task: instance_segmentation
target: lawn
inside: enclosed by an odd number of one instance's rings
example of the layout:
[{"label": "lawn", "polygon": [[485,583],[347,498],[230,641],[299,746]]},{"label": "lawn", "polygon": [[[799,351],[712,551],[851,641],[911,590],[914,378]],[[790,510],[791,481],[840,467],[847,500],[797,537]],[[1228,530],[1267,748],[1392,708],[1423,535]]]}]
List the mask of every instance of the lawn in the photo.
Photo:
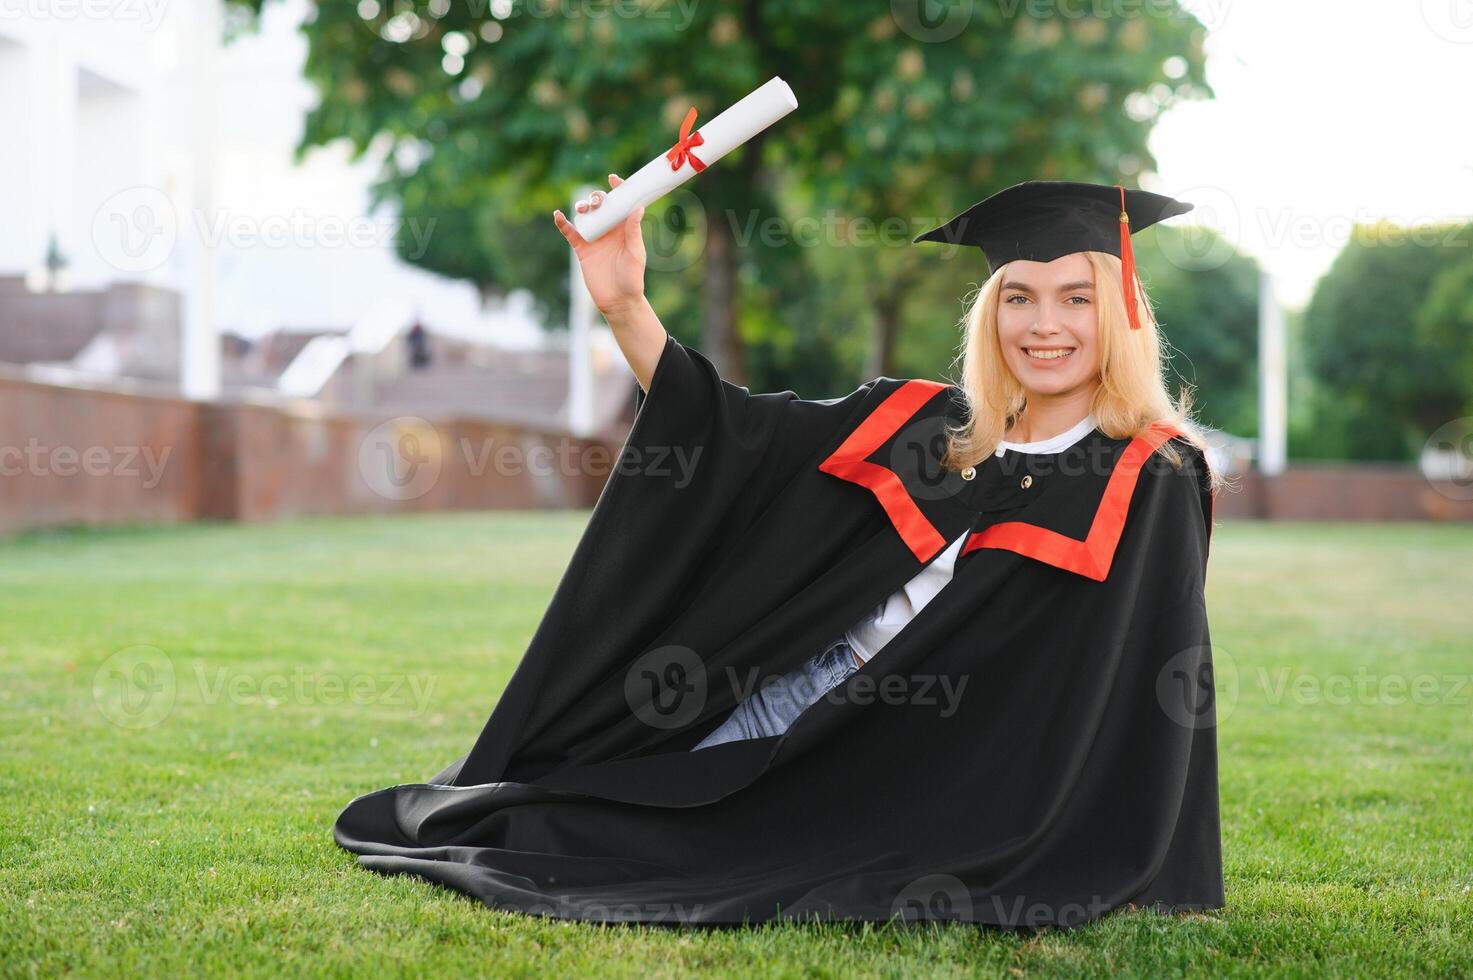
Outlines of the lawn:
[{"label": "lawn", "polygon": [[563,923],[501,912],[411,877],[386,878],[362,870],[330,840],[331,821],[354,794],[428,777],[470,747],[531,635],[587,513],[497,513],[310,520],[264,527],[220,526],[36,534],[0,542],[0,974],[303,974],[674,975],[698,970],[757,976],[1264,973],[1470,975],[1473,962],[1473,527],[1226,524],[1215,533],[1208,587],[1224,719],[1219,733],[1227,908],[1214,915],[1115,914],[1073,933],[1006,934],[962,926],[789,925],[731,932]]}]

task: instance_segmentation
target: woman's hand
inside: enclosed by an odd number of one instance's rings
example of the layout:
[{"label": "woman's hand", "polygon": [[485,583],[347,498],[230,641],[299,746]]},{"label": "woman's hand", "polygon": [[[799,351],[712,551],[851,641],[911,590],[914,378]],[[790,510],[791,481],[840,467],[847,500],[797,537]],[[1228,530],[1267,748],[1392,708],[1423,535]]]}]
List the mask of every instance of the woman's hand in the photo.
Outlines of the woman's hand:
[{"label": "woman's hand", "polygon": [[[646,209],[642,207],[631,213],[620,228],[612,229],[594,242],[586,241],[561,211],[554,211],[555,224],[575,250],[585,284],[595,304],[607,321],[641,387],[649,391],[655,369],[666,346],[668,334],[644,296],[645,250],[640,223]],[[595,209],[603,202],[604,192],[596,191],[586,200],[577,202],[576,209],[581,213]],[[617,187],[624,181],[616,174],[609,174],[611,188]]]},{"label": "woman's hand", "polygon": [[[644,276],[646,257],[640,222],[646,210],[642,206],[628,216],[622,227],[611,230],[593,242],[585,241],[571,222],[557,209],[553,214],[556,225],[575,250],[586,287],[599,311],[608,317],[633,308],[644,301]],[[580,214],[594,210],[604,201],[604,192],[596,191],[587,199],[578,201],[575,208]],[[609,174],[611,188],[617,187],[624,181],[616,174]]]}]

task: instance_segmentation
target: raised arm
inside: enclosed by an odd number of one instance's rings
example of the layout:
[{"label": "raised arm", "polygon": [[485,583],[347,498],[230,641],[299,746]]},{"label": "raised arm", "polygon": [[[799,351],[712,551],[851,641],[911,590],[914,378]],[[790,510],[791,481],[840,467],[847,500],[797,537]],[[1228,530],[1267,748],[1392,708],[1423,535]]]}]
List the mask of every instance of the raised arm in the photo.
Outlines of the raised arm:
[{"label": "raised arm", "polygon": [[[555,224],[575,250],[586,286],[595,304],[611,327],[623,354],[641,387],[648,393],[655,368],[666,345],[666,331],[644,294],[644,275],[646,256],[640,223],[645,210],[641,206],[626,219],[622,229],[612,230],[593,242],[586,241],[559,209],[553,212]],[[603,191],[595,191],[588,199],[577,202],[576,208],[581,213],[597,208],[603,201]],[[609,174],[611,188],[619,186],[623,179],[616,174]]]},{"label": "raised arm", "polygon": [[[704,498],[708,515],[720,514],[738,492],[746,505],[755,506],[790,480],[797,470],[868,398],[874,383],[866,383],[845,396],[819,400],[803,400],[792,390],[758,394],[722,379],[706,356],[673,340],[644,296],[645,251],[640,223],[645,209],[636,209],[622,226],[589,243],[560,211],[554,211],[555,223],[576,252],[586,288],[613,331],[627,362],[647,395],[625,449],[689,453],[693,466],[698,459],[702,475],[691,474],[683,498]],[[602,190],[575,204],[580,214],[596,208],[603,202]],[[624,182],[617,174],[609,174],[611,188]]]}]

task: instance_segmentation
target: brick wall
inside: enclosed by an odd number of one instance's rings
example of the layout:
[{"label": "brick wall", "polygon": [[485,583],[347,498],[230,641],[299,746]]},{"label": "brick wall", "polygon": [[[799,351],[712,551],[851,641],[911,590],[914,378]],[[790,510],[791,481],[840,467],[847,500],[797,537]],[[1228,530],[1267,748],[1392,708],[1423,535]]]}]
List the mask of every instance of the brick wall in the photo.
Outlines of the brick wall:
[{"label": "brick wall", "polygon": [[[430,422],[328,412],[309,402],[296,407],[245,403],[197,403],[145,392],[71,388],[28,381],[12,369],[0,369],[0,532],[61,524],[170,523],[201,519],[263,521],[307,515],[455,509],[591,507],[596,501],[620,446],[520,427],[463,419]],[[1217,496],[1215,516],[1308,520],[1473,520],[1469,488],[1431,483],[1410,467],[1325,464],[1297,464],[1281,477],[1241,474]]]},{"label": "brick wall", "polygon": [[1428,481],[1411,465],[1344,464],[1332,462],[1304,462],[1292,464],[1284,474],[1268,478],[1254,471],[1237,475],[1217,495],[1214,506],[1215,516],[1320,521],[1412,520],[1473,520],[1473,493],[1473,488],[1445,481]]},{"label": "brick wall", "polygon": [[69,523],[168,522],[193,519],[197,512],[199,468],[193,464],[201,436],[199,411],[187,401],[105,391],[88,391],[0,378],[0,531]]},{"label": "brick wall", "polygon": [[62,524],[173,523],[203,518],[262,521],[306,515],[476,508],[590,507],[597,500],[617,448],[560,434],[470,420],[423,421],[316,412],[310,402],[297,409],[246,403],[196,403],[165,396],[57,386],[25,380],[12,373],[0,375],[0,532]]}]

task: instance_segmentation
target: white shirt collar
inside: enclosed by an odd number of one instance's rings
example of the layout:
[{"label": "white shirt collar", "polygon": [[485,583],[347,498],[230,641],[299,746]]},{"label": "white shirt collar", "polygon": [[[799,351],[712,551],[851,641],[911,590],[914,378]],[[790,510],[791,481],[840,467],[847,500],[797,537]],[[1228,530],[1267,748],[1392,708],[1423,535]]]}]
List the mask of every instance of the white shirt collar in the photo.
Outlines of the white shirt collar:
[{"label": "white shirt collar", "polygon": [[993,454],[1000,457],[1008,450],[1032,454],[1054,453],[1063,451],[1081,440],[1097,427],[1097,420],[1092,412],[1066,431],[1047,439],[1021,443],[1002,440]]}]

